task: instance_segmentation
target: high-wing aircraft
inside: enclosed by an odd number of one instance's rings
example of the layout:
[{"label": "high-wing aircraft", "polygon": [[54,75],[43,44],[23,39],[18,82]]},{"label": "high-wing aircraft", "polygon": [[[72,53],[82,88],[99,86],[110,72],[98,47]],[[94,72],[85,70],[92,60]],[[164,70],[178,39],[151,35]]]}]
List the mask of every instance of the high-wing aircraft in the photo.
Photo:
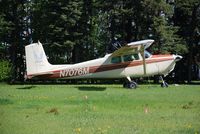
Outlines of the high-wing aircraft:
[{"label": "high-wing aircraft", "polygon": [[[27,76],[28,79],[35,78],[46,78],[71,79],[94,78],[126,78],[128,82],[124,83],[124,87],[131,88],[137,88],[137,83],[131,80],[131,77],[144,77],[158,75],[162,76],[162,75],[166,76],[168,74],[174,69],[176,62],[180,60],[183,56],[175,55],[152,55],[145,50],[155,41],[149,39],[147,40],[143,40],[129,43],[110,54],[106,54],[104,57],[75,64],[52,65],[48,61],[42,45],[40,42],[31,44],[25,47]],[[168,84],[162,80],[162,86],[168,86]]]}]

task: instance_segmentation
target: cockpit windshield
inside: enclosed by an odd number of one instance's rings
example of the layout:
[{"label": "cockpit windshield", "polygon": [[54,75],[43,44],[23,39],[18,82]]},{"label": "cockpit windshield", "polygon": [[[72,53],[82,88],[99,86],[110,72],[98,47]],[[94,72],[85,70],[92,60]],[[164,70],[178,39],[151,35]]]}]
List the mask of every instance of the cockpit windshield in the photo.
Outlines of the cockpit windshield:
[{"label": "cockpit windshield", "polygon": [[145,52],[145,58],[147,58],[151,57],[152,54],[145,50],[144,54]]}]

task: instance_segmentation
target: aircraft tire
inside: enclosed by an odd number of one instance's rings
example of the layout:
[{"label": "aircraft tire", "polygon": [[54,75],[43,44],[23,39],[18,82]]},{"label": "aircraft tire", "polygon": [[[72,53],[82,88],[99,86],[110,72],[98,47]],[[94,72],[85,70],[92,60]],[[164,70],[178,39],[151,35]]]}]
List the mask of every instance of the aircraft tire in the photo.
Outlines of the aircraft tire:
[{"label": "aircraft tire", "polygon": [[163,82],[162,84],[161,82],[161,87],[165,88],[166,87],[167,88],[168,87],[168,83],[167,82]]},{"label": "aircraft tire", "polygon": [[129,83],[128,84],[128,88],[131,89],[136,89],[137,87],[137,83],[133,81]]}]

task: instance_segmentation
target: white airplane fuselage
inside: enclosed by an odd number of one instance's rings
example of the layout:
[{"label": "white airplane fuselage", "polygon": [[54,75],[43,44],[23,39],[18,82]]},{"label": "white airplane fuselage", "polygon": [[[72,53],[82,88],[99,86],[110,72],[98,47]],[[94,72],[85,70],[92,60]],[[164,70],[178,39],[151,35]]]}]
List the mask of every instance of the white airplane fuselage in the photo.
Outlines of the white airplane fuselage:
[{"label": "white airplane fuselage", "polygon": [[75,64],[57,65],[51,65],[48,61],[42,45],[40,42],[31,44],[25,47],[26,59],[26,64],[27,78],[31,79],[32,78],[42,78],[63,79],[72,79],[95,78],[126,78],[130,81],[130,77],[142,77],[158,75],[166,75],[174,69],[176,62],[182,58],[181,56],[177,55],[152,55],[148,53],[145,49],[149,47],[155,40],[143,40],[141,41],[132,42],[110,54],[105,55],[104,57]]},{"label": "white airplane fuselage", "polygon": [[50,65],[48,70],[35,73],[36,74],[27,74],[28,78],[36,77],[43,78],[51,78],[68,79],[72,79],[93,78],[116,78],[137,77],[141,77],[159,75],[166,75],[174,69],[176,61],[179,56],[175,55],[152,55],[148,58],[144,59],[146,60],[146,74],[144,74],[143,61],[141,56],[139,53],[139,58],[138,60],[128,61],[127,62],[123,61],[123,56],[121,56],[121,62],[117,63],[111,63],[111,58],[112,60],[111,54],[109,54],[105,56],[105,57],[97,59],[79,63],[75,64],[59,65]]}]

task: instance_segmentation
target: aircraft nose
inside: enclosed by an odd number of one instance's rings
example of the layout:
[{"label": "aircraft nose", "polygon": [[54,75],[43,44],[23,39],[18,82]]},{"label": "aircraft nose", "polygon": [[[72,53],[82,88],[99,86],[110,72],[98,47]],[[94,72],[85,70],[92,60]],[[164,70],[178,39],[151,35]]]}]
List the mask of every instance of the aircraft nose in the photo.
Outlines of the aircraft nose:
[{"label": "aircraft nose", "polygon": [[175,62],[180,61],[183,57],[179,55],[174,55]]}]

